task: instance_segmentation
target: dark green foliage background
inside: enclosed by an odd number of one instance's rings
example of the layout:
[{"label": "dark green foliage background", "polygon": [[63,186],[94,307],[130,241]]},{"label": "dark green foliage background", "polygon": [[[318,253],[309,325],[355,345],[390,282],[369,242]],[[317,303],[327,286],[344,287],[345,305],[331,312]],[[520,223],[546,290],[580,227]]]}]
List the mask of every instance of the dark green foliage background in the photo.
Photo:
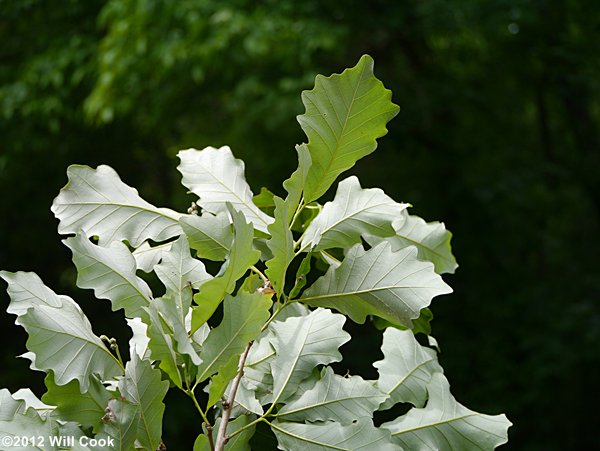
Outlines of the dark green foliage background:
[{"label": "dark green foliage background", "polygon": [[[442,343],[441,360],[458,400],[472,409],[489,413],[505,412],[514,424],[506,450],[541,450],[592,449],[600,445],[595,427],[600,423],[597,386],[600,375],[600,279],[598,275],[600,194],[600,56],[600,8],[595,3],[570,0],[448,0],[362,1],[134,0],[49,2],[40,0],[1,0],[0,11],[0,269],[36,271],[49,286],[78,300],[98,333],[118,336],[124,347],[128,337],[121,314],[109,315],[109,302],[93,300],[89,292],[76,289],[69,251],[61,245],[49,204],[66,181],[67,164],[111,165],[152,204],[185,210],[192,199],[179,184],[175,154],[180,148],[230,144],[236,156],[245,160],[247,176],[256,193],[262,185],[281,194],[281,183],[296,166],[295,144],[305,140],[294,116],[303,112],[299,91],[312,87],[316,73],[329,74],[354,65],[363,52],[374,56],[376,74],[391,90],[402,109],[376,152],[352,169],[365,187],[379,186],[397,200],[414,204],[413,212],[429,220],[443,220],[454,234],[453,249],[461,266],[455,276],[445,277],[456,293],[434,301],[433,335]],[[13,390],[30,385],[41,396],[43,375],[29,371],[25,360],[14,358],[25,351],[25,335],[8,314],[0,315],[3,345],[0,386]],[[165,442],[170,449],[189,449],[200,428],[188,401],[174,393],[167,398]],[[348,325],[351,333],[365,337],[341,349],[347,355],[343,367],[372,378],[380,336],[364,326]],[[6,307],[9,298],[2,289],[1,304]]]}]

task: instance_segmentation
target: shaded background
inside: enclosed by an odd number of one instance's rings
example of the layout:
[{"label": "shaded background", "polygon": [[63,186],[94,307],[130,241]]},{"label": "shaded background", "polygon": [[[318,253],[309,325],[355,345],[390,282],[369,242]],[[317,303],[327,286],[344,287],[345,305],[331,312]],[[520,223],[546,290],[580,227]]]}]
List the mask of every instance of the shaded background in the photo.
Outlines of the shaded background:
[{"label": "shaded background", "polygon": [[[433,301],[433,334],[442,345],[441,360],[458,401],[485,414],[505,412],[513,423],[505,449],[526,450],[598,449],[600,353],[600,278],[598,274],[599,239],[600,9],[593,1],[545,0],[262,1],[70,0],[59,2],[36,0],[0,0],[0,269],[36,271],[50,287],[79,301],[97,332],[128,339],[121,314],[110,314],[109,301],[94,301],[89,292],[75,288],[69,250],[61,244],[49,205],[66,181],[66,168],[70,163],[110,165],[150,203],[184,211],[192,199],[179,184],[175,154],[180,148],[228,145],[246,162],[246,176],[256,193],[262,185],[281,195],[281,183],[297,165],[294,145],[305,139],[294,117],[303,112],[299,91],[312,87],[316,73],[328,75],[354,65],[364,52],[374,56],[376,73],[402,108],[376,152],[352,168],[365,187],[379,186],[397,200],[413,203],[412,213],[429,220],[442,220],[454,234],[453,248],[461,268],[445,278],[456,293]],[[43,374],[30,371],[25,360],[14,358],[25,351],[25,334],[7,313],[0,314],[2,344],[0,385],[13,391],[26,385],[43,394]],[[200,428],[189,400],[170,394],[166,410],[165,441],[170,449],[189,449]],[[364,327],[351,329],[366,338],[342,349],[351,372],[376,377],[372,364],[381,336]],[[9,303],[2,286],[1,305]]]}]

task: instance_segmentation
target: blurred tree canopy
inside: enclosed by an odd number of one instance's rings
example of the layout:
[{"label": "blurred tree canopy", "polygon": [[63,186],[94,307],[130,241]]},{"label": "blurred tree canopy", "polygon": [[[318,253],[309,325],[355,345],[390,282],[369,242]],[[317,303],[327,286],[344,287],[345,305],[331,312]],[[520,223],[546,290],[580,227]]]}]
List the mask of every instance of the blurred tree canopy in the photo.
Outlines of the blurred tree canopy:
[{"label": "blurred tree canopy", "polygon": [[[119,334],[119,323],[106,318],[109,307],[76,287],[68,250],[60,244],[49,206],[66,181],[65,170],[70,163],[111,165],[151,203],[185,210],[192,199],[179,185],[175,155],[180,148],[230,144],[236,156],[245,159],[247,176],[256,193],[262,185],[276,192],[296,164],[295,144],[305,140],[294,116],[303,112],[299,91],[312,87],[316,73],[327,75],[353,65],[364,52],[374,57],[376,74],[393,92],[402,109],[377,151],[354,168],[364,186],[382,186],[391,197],[414,204],[414,212],[429,220],[443,220],[454,234],[453,247],[461,267],[448,281],[456,293],[433,303],[433,333],[442,344],[441,358],[457,397],[474,409],[492,413],[505,412],[514,423],[507,448],[523,450],[591,449],[600,445],[593,425],[600,424],[599,410],[592,399],[600,373],[600,283],[597,260],[600,250],[600,76],[600,7],[576,0],[409,0],[402,1],[232,0],[68,0],[60,3],[37,0],[0,0],[0,191],[3,195],[0,228],[0,269],[36,271],[48,285],[79,300],[99,333]],[[6,313],[0,317],[5,341],[11,337],[2,357],[2,385],[14,390],[41,382],[41,373],[29,373],[25,362],[13,357],[25,351],[23,333]],[[165,441],[175,449],[189,449],[199,425],[182,424],[176,417],[168,423]],[[369,340],[357,346],[351,372],[373,377]],[[380,338],[365,327],[349,326],[368,337]],[[9,301],[3,289],[3,306]]]}]

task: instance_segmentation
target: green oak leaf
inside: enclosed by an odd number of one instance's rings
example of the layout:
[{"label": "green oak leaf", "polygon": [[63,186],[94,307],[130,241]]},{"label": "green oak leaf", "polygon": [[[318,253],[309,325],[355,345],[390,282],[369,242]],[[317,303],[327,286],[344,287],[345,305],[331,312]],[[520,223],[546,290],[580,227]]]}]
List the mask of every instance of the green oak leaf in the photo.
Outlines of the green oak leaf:
[{"label": "green oak leaf", "polygon": [[[154,307],[158,312],[163,324],[163,329],[171,338],[174,343],[176,352],[189,356],[194,365],[198,365],[201,362],[197,351],[194,346],[194,341],[190,339],[189,334],[190,327],[189,326],[189,315],[182,315],[177,303],[171,296],[163,296],[162,298],[158,298],[153,301]],[[189,306],[186,311],[190,312]]]},{"label": "green oak leaf", "polygon": [[310,153],[306,144],[301,144],[296,146],[296,150],[298,154],[298,167],[287,180],[283,181],[283,185],[288,194],[285,201],[288,207],[288,224],[291,223],[296,208],[300,204],[305,187],[306,180],[308,176],[308,172],[311,166],[311,158]]},{"label": "green oak leaf", "polygon": [[188,238],[190,247],[196,250],[199,257],[211,260],[220,261],[224,260],[229,253],[232,245],[234,234],[228,211],[221,211],[214,215],[209,212],[204,212],[201,216],[189,215],[181,217],[180,222],[182,229]]},{"label": "green oak leaf", "polygon": [[0,271],[0,277],[4,279],[8,284],[7,292],[12,300],[6,310],[9,313],[20,316],[26,314],[28,309],[35,306],[43,305],[59,308],[62,304],[62,299],[67,297],[57,295],[49,288],[44,284],[37,274],[30,272],[20,272],[13,273],[6,271]]},{"label": "green oak leaf", "polygon": [[385,242],[365,251],[359,243],[351,248],[339,267],[332,267],[310,287],[306,290],[300,300],[309,305],[334,308],[358,322],[363,324],[367,315],[376,315],[393,323],[408,327],[412,326],[411,320],[418,317],[422,308],[427,307],[434,296],[450,293],[451,289],[434,270],[432,263],[418,261],[416,247],[411,247],[392,253],[389,243]]},{"label": "green oak leaf", "polygon": [[[263,413],[261,405],[254,402],[255,396],[267,395],[268,399],[263,399],[267,404],[271,402],[273,382],[270,363],[275,358],[275,351],[271,345],[271,341],[274,337],[270,327],[258,338],[250,349],[247,357],[243,375],[240,385],[252,392],[256,392],[254,397],[248,393],[249,398],[246,403],[241,403],[250,411],[261,414]],[[235,401],[241,401],[239,395]]]},{"label": "green oak leaf", "polygon": [[[242,413],[252,412],[261,416],[264,412],[261,404],[270,404],[273,399],[273,381],[271,363],[275,357],[275,351],[271,343],[274,338],[274,334],[271,328],[267,328],[254,343],[250,349],[246,360],[243,375],[234,402],[234,409],[239,408]],[[287,303],[277,317],[279,321],[284,321],[288,318],[307,316],[310,312],[308,308],[299,303]],[[227,399],[228,390],[224,394]]]},{"label": "green oak leaf", "polygon": [[318,365],[339,361],[343,358],[337,349],[349,340],[351,336],[342,329],[342,327],[346,319],[343,315],[335,314],[325,309],[318,309],[305,316],[288,317],[285,321],[274,321],[268,326],[275,336],[270,341],[275,351],[275,358],[270,361],[271,371],[273,379],[273,403],[282,402],[294,394],[300,382],[310,376],[312,370]]},{"label": "green oak leaf", "polygon": [[429,398],[424,408],[413,408],[406,414],[392,421],[381,425],[381,429],[388,429],[392,435],[392,441],[396,444],[412,451],[431,451],[441,449],[450,451],[471,450],[493,450],[498,446],[508,441],[507,432],[512,423],[503,415],[486,415],[472,411],[459,404],[450,393],[449,384],[444,375],[439,372],[434,374],[427,387]]},{"label": "green oak leaf", "polygon": [[197,203],[204,209],[214,214],[223,211],[227,212],[226,203],[230,203],[236,210],[241,212],[254,226],[258,231],[267,232],[267,226],[274,220],[261,211],[253,202],[253,194],[245,179],[243,161],[235,159],[229,146],[218,148],[208,147],[202,150],[191,149],[183,150],[178,153],[181,162],[178,168],[183,177],[181,183],[200,198]]},{"label": "green oak leaf", "polygon": [[384,331],[382,350],[385,359],[376,362],[372,365],[378,370],[379,376],[376,386],[390,397],[381,405],[380,410],[385,410],[400,402],[408,402],[418,407],[422,407],[427,400],[427,386],[434,373],[443,371],[438,362],[436,352],[419,344],[410,330],[400,330],[393,328],[389,328]]},{"label": "green oak leaf", "polygon": [[335,74],[329,77],[317,76],[314,89],[302,92],[302,100],[307,111],[297,118],[308,139],[308,148],[312,162],[306,178],[304,193],[305,202],[309,202],[317,199],[324,194],[340,174],[353,166],[361,158],[373,152],[377,146],[376,140],[387,133],[386,123],[398,113],[399,107],[391,102],[391,94],[373,74],[373,60],[369,55],[363,55],[355,67],[346,70],[341,74]]},{"label": "green oak leaf", "polygon": [[129,352],[131,356],[134,352],[142,359],[149,357],[150,353],[149,347],[148,328],[147,324],[143,322],[140,318],[134,318],[132,319],[126,318],[127,323],[132,332],[132,336],[129,342]]},{"label": "green oak leaf", "polygon": [[211,380],[208,392],[209,396],[206,407],[209,408],[215,405],[223,396],[230,382],[236,375],[238,371],[239,361],[239,355],[232,355],[230,359],[222,366],[217,374],[211,377]]},{"label": "green oak leaf", "polygon": [[35,409],[42,418],[46,418],[54,413],[56,407],[45,403],[40,400],[30,389],[26,388],[24,389],[20,389],[12,394],[12,398],[16,400],[24,400],[27,408],[31,407]]},{"label": "green oak leaf", "polygon": [[212,278],[206,271],[203,263],[191,257],[188,242],[186,236],[181,236],[173,245],[170,251],[165,253],[161,262],[155,268],[155,272],[166,288],[166,294],[161,298],[154,300],[155,307],[159,311],[171,330],[173,338],[177,345],[177,349],[180,353],[189,355],[195,365],[199,364],[200,360],[188,336],[189,331],[186,325],[186,318],[189,313],[192,300],[192,288],[196,288]]},{"label": "green oak leaf", "polygon": [[212,451],[210,444],[209,438],[204,434],[200,434],[196,439],[193,446],[193,451]]},{"label": "green oak leaf", "polygon": [[176,351],[176,344],[173,336],[173,332],[167,321],[160,312],[158,305],[154,302],[150,307],[146,309],[149,321],[147,329],[147,335],[149,339],[148,345],[152,359],[160,361],[159,366],[169,377],[178,388],[183,388],[183,381],[178,366],[178,357]]},{"label": "green oak leaf", "polygon": [[125,244],[121,242],[113,242],[107,247],[95,245],[83,234],[77,234],[76,236],[63,240],[64,244],[71,249],[73,256],[73,262],[78,270],[77,287],[93,289],[96,297],[111,300],[113,311],[123,308],[127,317],[141,317],[145,314],[143,309],[151,303],[152,293],[147,283],[136,275],[137,264],[134,257]]},{"label": "green oak leaf", "polygon": [[165,407],[163,399],[169,387],[168,381],[161,381],[161,375],[159,370],[153,368],[148,360],[141,360],[135,353],[125,367],[125,375],[119,382],[119,393],[129,402],[135,405],[139,414],[139,420],[137,428],[136,437],[143,449],[156,450],[161,442],[162,430],[162,419]]},{"label": "green oak leaf", "polygon": [[275,421],[270,424],[272,430],[276,436],[279,444],[278,449],[286,451],[325,451],[329,450],[344,451],[399,451],[403,449],[391,443],[389,432],[384,429],[374,427],[371,418],[361,418],[355,423],[344,425],[337,422],[300,423]]},{"label": "green oak leaf", "polygon": [[[263,404],[270,404],[273,400],[273,380],[271,364],[275,357],[275,351],[271,343],[275,338],[273,330],[270,326],[263,332],[250,349],[246,362],[243,375],[240,386],[247,389],[247,393],[242,390],[237,391],[242,394],[236,397],[236,402],[239,401],[246,410],[252,412],[259,414],[264,413],[258,399]],[[302,304],[298,303],[286,303],[277,317],[277,322],[282,322],[291,317],[305,317],[310,314],[310,310]],[[240,399],[245,396],[243,400]]]},{"label": "green oak leaf", "polygon": [[102,380],[107,380],[122,374],[123,370],[120,363],[110,352],[101,340],[93,332],[89,321],[80,308],[72,299],[66,296],[60,296],[61,305],[56,307],[41,302],[33,305],[23,314],[17,318],[16,323],[24,327],[29,335],[27,342],[27,348],[32,354],[32,359],[35,369],[47,372],[51,370],[54,374],[54,380],[57,385],[64,385],[74,380],[79,381],[81,392],[86,392],[89,388],[91,374],[98,374]]},{"label": "green oak leaf", "polygon": [[234,231],[234,239],[230,253],[219,275],[201,285],[198,292],[194,297],[197,306],[193,307],[192,320],[192,333],[196,330],[210,318],[226,294],[232,293],[236,283],[260,257],[260,252],[253,247],[253,231],[252,224],[247,223],[243,215],[229,206],[229,210],[233,219]]},{"label": "green oak leaf", "polygon": [[279,420],[292,421],[307,421],[311,422],[333,420],[345,425],[363,417],[372,418],[373,413],[388,396],[380,391],[373,382],[364,380],[358,376],[344,377],[334,374],[333,369],[329,367],[324,367],[321,373],[321,378],[317,380],[311,388],[305,391],[299,389],[293,397],[289,399],[283,407],[278,411],[277,416]]},{"label": "green oak leaf", "polygon": [[174,296],[182,318],[186,315],[191,303],[191,292],[192,288],[198,288],[202,283],[213,278],[206,271],[204,264],[199,260],[191,257],[188,241],[185,235],[183,235],[173,242],[170,250],[163,253],[162,261],[154,267],[154,270],[161,281],[165,286],[168,294]]},{"label": "green oak leaf", "polygon": [[263,325],[269,317],[269,312],[272,302],[261,293],[248,293],[241,291],[234,297],[229,295],[225,296],[223,319],[220,325],[211,330],[203,344],[200,356],[202,361],[198,368],[197,380],[202,381],[221,370],[233,356],[240,356],[249,342],[257,338]]},{"label": "green oak leaf", "polygon": [[[455,258],[452,253],[450,244],[452,235],[445,227],[443,223],[436,222],[426,223],[421,217],[409,215],[405,210],[402,214],[402,218],[394,222],[395,235],[384,240],[391,242],[392,250],[395,251],[411,246],[416,246],[418,250],[418,259],[432,262],[435,266],[436,272],[440,274],[449,273],[454,273],[458,265]],[[381,237],[369,235],[364,237],[370,244],[375,245],[382,241]]]},{"label": "green oak leaf", "polygon": [[[34,407],[28,405],[26,401],[21,399],[15,399],[7,389],[0,389],[0,439],[7,437],[17,438],[26,437],[44,437],[47,441],[47,437],[56,436],[60,433],[58,424],[55,420],[44,418],[38,413]],[[50,445],[34,439],[34,443],[31,447],[10,448],[14,449],[40,450],[53,449],[43,445]],[[9,443],[8,439],[2,444]],[[9,449],[9,447],[3,447],[3,449]]]},{"label": "green oak leaf", "polygon": [[[253,413],[259,415],[264,415],[264,410],[260,402],[257,398],[257,394],[254,390],[250,390],[242,381],[238,387],[236,394],[232,411],[232,416],[238,416],[241,414]],[[225,399],[229,400],[230,396],[229,395],[232,382],[230,382],[223,395]]]},{"label": "green oak leaf", "polygon": [[55,412],[61,420],[73,421],[79,423],[85,427],[91,427],[96,431],[100,425],[109,401],[113,396],[104,386],[97,376],[93,374],[90,377],[89,389],[82,394],[78,381],[74,380],[65,385],[57,385],[54,381],[54,376],[50,373],[46,377],[44,382],[47,388],[47,392],[42,397],[42,402],[56,406]]},{"label": "green oak leaf", "polygon": [[68,183],[54,200],[51,210],[59,221],[58,231],[62,234],[78,233],[81,229],[86,237],[97,236],[101,245],[105,245],[115,241],[127,240],[135,249],[148,239],[159,242],[181,234],[181,229],[178,222],[180,214],[169,209],[155,207],[141,198],[136,190],[123,183],[116,172],[108,166],[102,165],[95,170],[87,166],[73,165],[67,169]]},{"label": "green oak leaf", "polygon": [[[0,389],[0,443],[5,445],[2,449],[57,451],[65,449],[68,444],[71,451],[88,451],[91,449],[78,441],[85,436],[78,423],[67,421],[61,419],[28,390],[20,390],[11,395],[7,389]],[[21,446],[17,446],[18,441],[26,443]]]},{"label": "green oak leaf", "polygon": [[265,272],[273,286],[277,294],[278,298],[281,298],[284,288],[286,272],[289,265],[294,257],[294,240],[288,224],[288,205],[284,200],[276,196],[274,200],[276,206],[275,211],[275,221],[267,227],[272,237],[266,242],[274,257],[266,262],[267,268]]},{"label": "green oak leaf", "polygon": [[261,187],[259,194],[253,196],[253,201],[256,206],[262,211],[268,215],[272,216],[275,206],[273,199],[274,195],[270,190],[265,187]]},{"label": "green oak leaf", "polygon": [[[420,313],[419,318],[412,320],[412,325],[411,329],[413,334],[423,333],[428,336],[431,334],[431,322],[433,319],[433,312],[428,308],[423,308]],[[409,329],[407,327],[392,323],[379,317],[373,317],[372,320],[374,326],[379,330],[384,330],[390,327],[394,327],[403,330]]]},{"label": "green oak leaf", "polygon": [[392,222],[399,217],[407,205],[395,202],[379,188],[362,189],[359,181],[354,175],[339,183],[337,191],[333,201],[326,203],[321,211],[311,223],[304,234],[301,245],[302,250],[310,247],[313,251],[331,248],[346,248],[361,242],[361,235],[371,234],[376,236],[387,237],[395,235]]},{"label": "green oak leaf", "polygon": [[160,261],[164,252],[168,252],[172,246],[171,242],[164,243],[153,247],[147,242],[145,242],[131,253],[135,259],[137,269],[147,273],[151,272],[156,264]]}]

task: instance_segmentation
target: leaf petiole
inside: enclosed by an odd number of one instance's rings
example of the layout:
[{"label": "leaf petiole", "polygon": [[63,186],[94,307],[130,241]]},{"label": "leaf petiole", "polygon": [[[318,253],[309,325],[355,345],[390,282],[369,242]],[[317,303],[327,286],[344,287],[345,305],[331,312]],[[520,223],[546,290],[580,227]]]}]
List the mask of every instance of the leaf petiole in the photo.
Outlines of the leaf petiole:
[{"label": "leaf petiole", "polygon": [[265,276],[263,272],[258,269],[255,265],[251,265],[253,266],[250,266],[251,271],[257,274],[262,279],[265,284],[267,284],[269,283],[269,279]]},{"label": "leaf petiole", "polygon": [[[194,391],[194,390],[197,385],[197,382],[192,388],[187,390],[183,390],[192,400],[193,403],[200,414],[203,420],[207,427],[208,428],[210,427],[209,431],[213,430],[212,429],[212,426],[205,413],[199,404],[195,396]],[[212,435],[208,438],[212,441]]]}]

